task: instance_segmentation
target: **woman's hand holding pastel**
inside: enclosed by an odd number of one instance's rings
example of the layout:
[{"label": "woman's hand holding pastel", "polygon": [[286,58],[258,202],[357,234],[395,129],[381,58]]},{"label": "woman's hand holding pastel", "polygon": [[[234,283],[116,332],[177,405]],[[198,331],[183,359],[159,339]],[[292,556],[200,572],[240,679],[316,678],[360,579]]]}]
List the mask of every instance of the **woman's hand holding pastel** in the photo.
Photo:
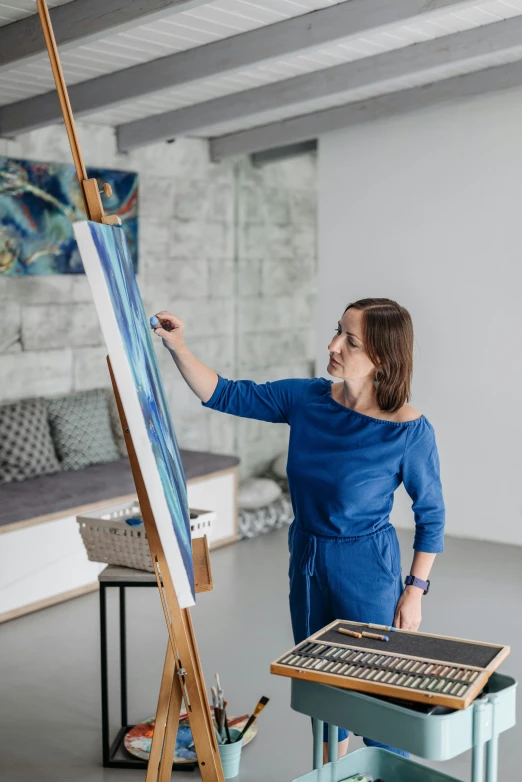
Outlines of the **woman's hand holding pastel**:
[{"label": "woman's hand holding pastel", "polygon": [[155,334],[161,337],[164,345],[173,353],[179,353],[184,346],[184,323],[178,318],[171,313],[166,311],[160,311],[150,319],[151,326],[154,330]]}]

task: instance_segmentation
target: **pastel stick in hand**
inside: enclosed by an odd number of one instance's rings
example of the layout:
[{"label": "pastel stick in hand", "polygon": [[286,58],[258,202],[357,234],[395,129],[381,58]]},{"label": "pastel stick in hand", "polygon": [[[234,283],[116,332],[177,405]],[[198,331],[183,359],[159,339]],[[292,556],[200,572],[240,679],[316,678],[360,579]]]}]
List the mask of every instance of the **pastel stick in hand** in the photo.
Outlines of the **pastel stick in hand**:
[{"label": "pastel stick in hand", "polygon": [[152,316],[149,321],[151,328],[156,329],[160,327],[167,331],[171,331],[174,327],[167,321],[160,322],[157,316]]}]

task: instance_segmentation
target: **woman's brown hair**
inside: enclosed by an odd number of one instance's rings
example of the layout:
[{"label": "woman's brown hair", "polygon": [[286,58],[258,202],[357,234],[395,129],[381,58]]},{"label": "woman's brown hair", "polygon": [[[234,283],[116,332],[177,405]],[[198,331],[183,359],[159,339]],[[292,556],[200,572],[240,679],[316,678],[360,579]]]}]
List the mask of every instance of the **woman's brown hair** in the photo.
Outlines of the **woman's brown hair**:
[{"label": "woman's brown hair", "polygon": [[363,337],[364,349],[374,365],[378,366],[376,394],[378,404],[381,410],[391,412],[399,410],[410,398],[413,363],[413,324],[408,311],[393,300],[382,298],[369,298],[359,300],[349,305],[344,312],[351,308],[362,311]]}]

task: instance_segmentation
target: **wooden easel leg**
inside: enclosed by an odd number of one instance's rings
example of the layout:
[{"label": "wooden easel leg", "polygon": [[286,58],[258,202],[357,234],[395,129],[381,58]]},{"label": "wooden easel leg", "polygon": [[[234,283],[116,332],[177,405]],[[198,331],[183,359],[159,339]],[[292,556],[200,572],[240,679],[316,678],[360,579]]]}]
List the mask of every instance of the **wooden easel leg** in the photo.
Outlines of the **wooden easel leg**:
[{"label": "wooden easel leg", "polygon": [[[170,640],[169,641],[165,661],[158,702],[155,727],[146,778],[146,782],[170,782],[172,771],[172,765],[174,761],[175,749],[183,691]],[[192,731],[192,725],[197,726],[200,720],[199,705],[192,704],[188,712],[188,719]],[[192,637],[191,646],[195,645],[192,623],[188,609],[183,609],[184,619]],[[205,771],[206,763],[202,763],[202,779],[215,780],[212,769]],[[194,732],[194,738],[196,753],[198,753],[198,732],[197,727]],[[208,701],[203,707],[207,706],[209,723],[213,727]],[[199,671],[196,667],[199,679]]]},{"label": "wooden easel leg", "polygon": [[203,677],[191,618],[189,609],[180,609],[168,570],[163,578],[158,570],[157,560],[153,559],[160,589],[159,590],[169,633],[172,648],[177,648],[184,668],[184,677],[174,674],[181,689],[194,742],[200,772],[203,782],[225,782]]},{"label": "wooden easel leg", "polygon": [[176,677],[175,668],[175,660],[170,640],[168,641],[166,654],[159,695],[155,721],[155,725],[147,771],[146,778],[146,782],[157,782],[163,747],[172,688]]},{"label": "wooden easel leg", "polygon": [[[199,653],[197,647],[196,638],[189,609],[182,609],[183,620],[187,636],[189,640],[191,657],[195,663],[193,667],[198,691],[204,696],[197,702],[198,709],[201,708],[201,717],[197,717],[200,722],[203,717],[207,726],[216,752],[219,753],[215,734],[214,727],[207,696],[206,689],[201,667],[199,663]],[[197,751],[197,743],[194,735],[195,746]],[[192,710],[194,713],[194,706]]]},{"label": "wooden easel leg", "polygon": [[169,706],[163,746],[163,752],[160,765],[159,774],[159,782],[169,782],[172,774],[172,767],[175,755],[175,749],[179,723],[179,719],[182,699],[182,689],[177,671],[174,671],[171,689]]},{"label": "wooden easel leg", "polygon": [[[173,582],[164,554],[147,491],[130,434],[111,364],[108,359],[109,370],[128,452],[141,511],[145,526],[170,641],[167,651],[158,705],[158,710],[146,782],[159,782],[158,777],[171,703],[172,716],[169,721],[170,743],[175,740],[176,732],[173,728],[175,710],[174,705],[178,695],[172,691],[178,688],[186,706],[200,771],[203,782],[225,782],[193,628],[189,610],[180,608]],[[173,749],[167,755],[173,760]]]}]

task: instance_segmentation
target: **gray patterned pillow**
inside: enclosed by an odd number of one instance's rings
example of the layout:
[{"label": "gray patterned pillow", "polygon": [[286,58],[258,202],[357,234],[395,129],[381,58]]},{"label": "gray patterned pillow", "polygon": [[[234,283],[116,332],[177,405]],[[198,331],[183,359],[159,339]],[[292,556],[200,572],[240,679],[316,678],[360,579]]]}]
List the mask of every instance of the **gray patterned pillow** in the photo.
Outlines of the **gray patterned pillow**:
[{"label": "gray patterned pillow", "polygon": [[92,464],[111,462],[120,458],[112,433],[105,390],[98,389],[69,395],[48,400],[48,412],[54,444],[63,469],[77,470]]},{"label": "gray patterned pillow", "polygon": [[112,388],[106,390],[112,431],[119,455],[123,458],[128,456],[126,445],[115,398]]},{"label": "gray patterned pillow", "polygon": [[0,483],[18,481],[48,473],[54,473],[60,470],[60,465],[55,452],[47,416],[47,406],[43,399],[21,400],[21,401],[0,407]]}]

